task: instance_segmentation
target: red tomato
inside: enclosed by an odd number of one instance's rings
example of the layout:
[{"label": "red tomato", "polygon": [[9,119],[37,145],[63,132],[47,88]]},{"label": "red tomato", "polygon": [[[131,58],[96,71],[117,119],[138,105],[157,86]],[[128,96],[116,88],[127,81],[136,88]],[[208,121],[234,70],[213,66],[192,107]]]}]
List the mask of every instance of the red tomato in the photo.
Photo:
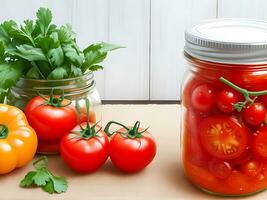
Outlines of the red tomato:
[{"label": "red tomato", "polygon": [[204,84],[197,86],[192,93],[191,100],[193,108],[201,112],[206,112],[210,111],[213,107],[215,103],[215,96],[214,91],[212,86],[208,84]]},{"label": "red tomato", "polygon": [[229,163],[228,162],[216,159],[211,159],[213,160],[210,160],[208,165],[209,167],[209,171],[217,178],[221,179],[225,179],[229,177],[232,171],[232,169]]},{"label": "red tomato", "polygon": [[[60,146],[60,154],[64,161],[70,168],[79,173],[89,173],[95,171],[101,167],[106,161],[108,157],[109,153],[109,141],[107,135],[102,131],[100,131],[95,135],[87,139],[77,134],[72,132],[80,132],[81,130],[80,125],[77,125],[70,133],[64,136],[61,141]],[[81,126],[86,129],[86,123],[82,123]],[[99,129],[98,125],[95,129]]]},{"label": "red tomato", "polygon": [[243,118],[248,124],[257,126],[258,125],[259,125],[264,121],[266,113],[266,110],[263,104],[259,103],[253,103],[252,105],[247,107],[243,109],[242,114]]},{"label": "red tomato", "polygon": [[204,81],[202,80],[201,80],[197,77],[193,77],[195,78],[192,78],[188,80],[186,80],[186,84],[182,90],[182,104],[186,107],[190,107],[191,105],[191,96],[192,92],[195,88],[196,87],[202,82]]},{"label": "red tomato", "polygon": [[252,149],[255,154],[260,157],[267,159],[267,128],[266,126],[257,131],[253,139],[252,145]]},{"label": "red tomato", "polygon": [[[34,129],[36,132],[39,140],[46,141],[57,141],[71,130],[76,124],[76,115],[75,108],[71,105],[63,107],[57,107],[45,104],[48,102],[41,97],[38,96],[31,99],[28,103],[25,109],[25,113],[29,123]],[[62,104],[65,105],[69,102],[67,100],[63,100]]]},{"label": "red tomato", "polygon": [[252,178],[259,174],[261,171],[262,167],[262,163],[258,160],[254,160],[256,159],[252,160],[242,165],[241,166],[240,168],[241,172],[248,176],[248,177]]},{"label": "red tomato", "polygon": [[234,104],[238,102],[238,95],[234,91],[227,89],[226,89],[219,92],[216,98],[216,102],[218,107],[222,112],[229,113],[233,111],[234,111],[233,103]]},{"label": "red tomato", "polygon": [[222,159],[233,159],[239,157],[245,150],[248,145],[248,140],[249,134],[247,128],[243,125],[238,122],[235,118],[227,116],[219,116],[215,116],[209,117],[203,120],[200,129],[200,137],[203,147],[212,155],[217,158]]},{"label": "red tomato", "polygon": [[[118,133],[114,133],[116,134],[112,136],[112,138],[110,142],[110,157],[113,164],[119,169],[125,172],[136,172],[143,169],[144,168],[152,161],[156,154],[156,144],[154,139],[151,134],[146,131],[142,135],[144,136],[140,138],[126,138],[120,134]],[[117,131],[120,132],[124,132],[127,130],[123,129],[121,129]],[[143,129],[139,129],[140,132]]]}]

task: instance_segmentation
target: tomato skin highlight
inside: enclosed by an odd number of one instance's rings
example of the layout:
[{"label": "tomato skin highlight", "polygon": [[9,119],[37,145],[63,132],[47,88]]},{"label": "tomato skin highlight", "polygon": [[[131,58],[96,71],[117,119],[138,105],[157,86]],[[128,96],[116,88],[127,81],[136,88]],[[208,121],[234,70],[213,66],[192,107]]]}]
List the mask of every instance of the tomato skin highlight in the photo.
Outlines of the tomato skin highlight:
[{"label": "tomato skin highlight", "polygon": [[219,92],[216,98],[216,102],[219,109],[221,111],[225,113],[229,113],[233,111],[234,111],[233,103],[234,104],[238,102],[238,95],[232,90],[226,89]]},{"label": "tomato skin highlight", "polygon": [[[58,141],[66,134],[75,126],[77,121],[76,116],[75,108],[71,105],[64,107],[55,107],[48,105],[43,105],[47,102],[42,98],[38,96],[31,99],[28,103],[25,109],[25,114],[30,124],[36,132],[39,140],[44,141]],[[63,100],[63,106],[66,102],[67,105],[67,100]]]},{"label": "tomato skin highlight", "polygon": [[211,110],[214,107],[215,103],[215,97],[214,90],[212,86],[208,84],[202,84],[200,85],[199,85],[193,90],[191,98],[192,106],[197,110],[201,112],[207,112]]},{"label": "tomato skin highlight", "polygon": [[[146,131],[142,135],[144,136],[141,138],[136,138],[132,139],[128,138],[125,138],[118,133],[115,133],[112,137],[110,143],[110,157],[113,164],[120,170],[124,172],[131,173],[133,173],[141,170],[147,166],[154,158],[156,154],[156,144],[154,139],[151,134]],[[125,129],[121,129],[117,131],[120,132],[125,132]],[[139,131],[142,131],[141,127]]]},{"label": "tomato skin highlight", "polygon": [[266,109],[263,104],[259,103],[253,103],[252,105],[247,107],[243,109],[242,114],[244,119],[248,124],[256,126],[261,124],[264,120],[266,115]]},{"label": "tomato skin highlight", "polygon": [[203,146],[206,151],[216,158],[221,159],[225,159],[227,160],[236,158],[242,154],[245,150],[248,145],[248,141],[249,133],[247,129],[234,118],[229,116],[218,115],[216,116],[209,117],[203,120],[200,129],[200,138]]},{"label": "tomato skin highlight", "polygon": [[[96,136],[89,139],[77,138],[78,135],[73,133],[69,133],[62,138],[60,145],[60,154],[64,161],[70,168],[76,172],[81,173],[90,173],[95,171],[99,169],[106,161],[109,155],[109,140],[106,134],[102,131],[100,131],[97,138]],[[78,125],[71,131],[80,131],[80,126]],[[86,127],[86,123],[80,124],[84,127]],[[98,129],[100,127],[95,127]]]}]

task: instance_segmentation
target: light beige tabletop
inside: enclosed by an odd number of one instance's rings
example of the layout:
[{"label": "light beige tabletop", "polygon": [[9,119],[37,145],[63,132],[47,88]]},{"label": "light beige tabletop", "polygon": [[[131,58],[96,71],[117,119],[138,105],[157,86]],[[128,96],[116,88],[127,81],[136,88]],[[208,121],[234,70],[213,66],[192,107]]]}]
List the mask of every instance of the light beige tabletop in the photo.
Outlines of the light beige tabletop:
[{"label": "light beige tabletop", "polygon": [[[49,156],[49,165],[54,174],[66,177],[69,183],[69,187],[66,193],[50,195],[44,192],[39,188],[23,189],[18,186],[20,181],[28,171],[33,169],[31,163],[25,167],[14,171],[8,175],[0,176],[0,200],[13,200],[20,199],[31,200],[56,199],[73,200],[77,200],[81,199],[86,200],[127,200],[152,199],[156,200],[189,199],[223,199],[217,197],[211,196],[204,193],[193,187],[185,178],[182,171],[180,159],[179,118],[179,105],[103,105],[103,125],[111,119],[126,123],[134,124],[135,120],[140,120],[144,128],[150,125],[149,131],[153,134],[156,139],[158,147],[157,155],[154,161],[144,170],[135,174],[125,174],[118,171],[113,167],[109,161],[98,171],[92,174],[80,175],[73,172],[63,163],[59,156]],[[254,196],[245,198],[246,199],[267,199],[267,191]]]}]

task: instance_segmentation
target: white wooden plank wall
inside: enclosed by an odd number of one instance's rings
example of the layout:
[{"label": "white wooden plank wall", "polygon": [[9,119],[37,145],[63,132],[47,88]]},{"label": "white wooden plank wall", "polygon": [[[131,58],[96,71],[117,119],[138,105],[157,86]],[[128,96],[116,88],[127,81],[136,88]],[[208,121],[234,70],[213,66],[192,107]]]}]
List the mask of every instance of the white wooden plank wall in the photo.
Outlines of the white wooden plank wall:
[{"label": "white wooden plank wall", "polygon": [[220,17],[238,17],[253,18],[267,20],[267,0],[226,0],[0,0],[0,21],[8,19],[14,19],[20,22],[24,19],[34,17],[36,11],[41,5],[52,9],[54,16],[54,21],[59,24],[71,23],[77,35],[78,44],[83,47],[93,42],[102,41],[112,42],[128,47],[111,53],[105,63],[105,70],[96,73],[97,86],[103,100],[176,100],[180,98],[180,87],[183,75],[186,70],[186,66],[182,55],[184,43],[184,30],[190,26],[204,19]]}]

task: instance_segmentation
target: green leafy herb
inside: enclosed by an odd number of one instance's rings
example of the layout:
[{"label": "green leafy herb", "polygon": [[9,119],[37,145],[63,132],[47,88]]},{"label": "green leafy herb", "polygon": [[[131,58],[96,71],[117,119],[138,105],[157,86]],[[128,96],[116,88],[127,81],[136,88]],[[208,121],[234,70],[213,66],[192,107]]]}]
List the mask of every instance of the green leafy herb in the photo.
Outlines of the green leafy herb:
[{"label": "green leafy herb", "polygon": [[49,194],[55,193],[59,193],[66,192],[68,185],[66,179],[63,177],[54,176],[49,170],[48,167],[48,162],[47,157],[42,157],[38,158],[33,164],[35,169],[35,171],[31,171],[27,173],[23,180],[21,180],[20,185],[22,187],[30,187],[35,186],[40,187],[46,192],[51,193]]},{"label": "green leafy herb", "polygon": [[[7,66],[12,66],[16,63],[21,63],[20,68],[15,70],[21,73],[10,73],[11,76],[1,76],[1,82],[9,82],[8,88],[4,88],[3,85],[0,85],[0,101],[2,96],[8,92],[9,88],[15,85],[18,79],[22,76],[33,79],[60,79],[76,77],[81,75],[90,71],[102,70],[104,68],[101,64],[107,56],[108,52],[123,47],[102,42],[100,43],[92,44],[83,50],[79,48],[76,42],[76,35],[69,24],[59,27],[52,23],[52,12],[46,8],[39,8],[36,14],[36,19],[34,20],[26,19],[22,25],[18,25],[14,20],[4,21],[0,26],[0,63],[6,64]],[[4,72],[10,71],[10,67]]]}]

